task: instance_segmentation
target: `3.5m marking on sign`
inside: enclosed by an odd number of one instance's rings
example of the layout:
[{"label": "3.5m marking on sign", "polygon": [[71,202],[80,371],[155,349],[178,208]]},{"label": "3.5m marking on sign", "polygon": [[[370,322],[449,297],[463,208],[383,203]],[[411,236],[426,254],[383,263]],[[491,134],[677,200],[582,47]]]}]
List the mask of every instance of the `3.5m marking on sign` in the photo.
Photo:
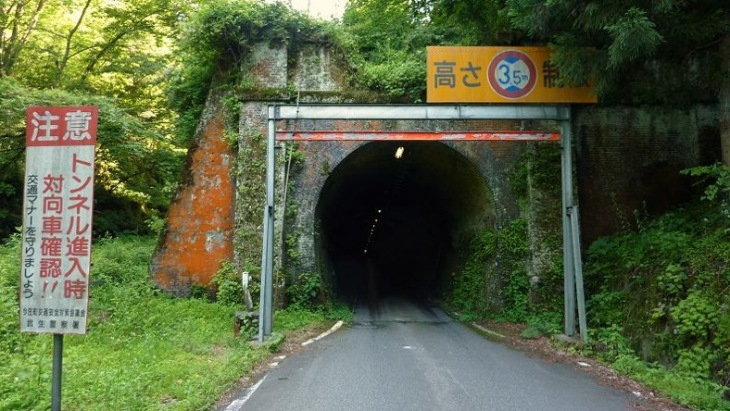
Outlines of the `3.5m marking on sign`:
[{"label": "3.5m marking on sign", "polygon": [[508,50],[500,53],[495,56],[490,63],[487,72],[490,85],[495,92],[504,98],[515,99],[528,95],[535,87],[537,77],[537,70],[531,58],[525,53],[515,50]]}]

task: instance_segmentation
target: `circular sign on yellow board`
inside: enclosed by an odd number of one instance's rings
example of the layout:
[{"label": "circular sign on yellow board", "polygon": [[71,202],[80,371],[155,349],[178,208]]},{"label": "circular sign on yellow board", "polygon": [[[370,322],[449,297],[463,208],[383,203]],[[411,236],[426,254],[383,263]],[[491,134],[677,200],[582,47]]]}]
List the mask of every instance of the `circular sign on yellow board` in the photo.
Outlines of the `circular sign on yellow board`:
[{"label": "circular sign on yellow board", "polygon": [[534,90],[538,77],[535,65],[530,57],[525,53],[515,50],[507,50],[496,54],[489,64],[487,71],[490,87],[499,95],[505,98],[512,99],[518,99],[527,96]]}]

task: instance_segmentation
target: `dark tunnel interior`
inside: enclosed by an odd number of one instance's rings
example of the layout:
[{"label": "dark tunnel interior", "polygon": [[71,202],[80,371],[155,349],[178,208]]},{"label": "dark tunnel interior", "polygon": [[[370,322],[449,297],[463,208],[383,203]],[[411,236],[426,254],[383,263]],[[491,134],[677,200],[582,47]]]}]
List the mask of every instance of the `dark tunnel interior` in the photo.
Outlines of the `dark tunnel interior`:
[{"label": "dark tunnel interior", "polygon": [[[321,192],[317,208],[317,217],[320,224],[320,261],[326,261],[335,291],[346,299],[375,301],[394,295],[416,299],[438,296],[464,253],[459,253],[457,237],[493,221],[493,213],[486,185],[477,168],[453,148],[438,142],[373,142],[360,147],[341,162],[330,174]],[[402,157],[396,158],[398,148],[402,148]]]}]

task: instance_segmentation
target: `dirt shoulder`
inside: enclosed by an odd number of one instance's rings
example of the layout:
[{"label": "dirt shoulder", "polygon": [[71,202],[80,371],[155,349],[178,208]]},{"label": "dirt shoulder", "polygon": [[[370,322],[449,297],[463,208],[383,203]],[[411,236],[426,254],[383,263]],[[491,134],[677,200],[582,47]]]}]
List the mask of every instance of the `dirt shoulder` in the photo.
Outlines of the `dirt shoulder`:
[{"label": "dirt shoulder", "polygon": [[557,347],[551,343],[548,337],[542,336],[534,338],[522,338],[521,333],[527,328],[523,325],[497,322],[482,321],[471,324],[489,338],[495,340],[522,351],[532,357],[540,358],[546,361],[570,365],[580,372],[591,376],[601,385],[624,391],[635,399],[630,403],[633,409],[641,411],[687,411],[692,410],[674,402],[639,383],[627,377],[619,375],[613,370],[594,359],[582,356]]}]

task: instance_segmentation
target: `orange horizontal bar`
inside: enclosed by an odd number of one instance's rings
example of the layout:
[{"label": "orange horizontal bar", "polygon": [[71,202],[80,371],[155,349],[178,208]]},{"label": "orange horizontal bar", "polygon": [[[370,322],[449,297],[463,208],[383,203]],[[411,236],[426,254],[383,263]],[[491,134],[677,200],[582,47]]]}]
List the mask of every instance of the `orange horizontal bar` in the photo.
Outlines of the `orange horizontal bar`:
[{"label": "orange horizontal bar", "polygon": [[404,140],[415,141],[560,141],[560,132],[514,131],[468,132],[398,132],[374,131],[310,131],[306,132],[298,131],[276,131],[276,139],[280,141],[400,141]]}]

